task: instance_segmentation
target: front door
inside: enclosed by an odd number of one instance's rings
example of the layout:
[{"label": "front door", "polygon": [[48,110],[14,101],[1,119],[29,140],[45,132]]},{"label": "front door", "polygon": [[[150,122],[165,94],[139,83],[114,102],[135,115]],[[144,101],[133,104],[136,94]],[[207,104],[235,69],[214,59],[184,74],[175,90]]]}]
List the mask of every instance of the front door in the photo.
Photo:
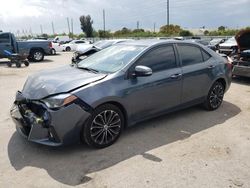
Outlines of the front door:
[{"label": "front door", "polygon": [[151,116],[178,105],[180,104],[181,94],[181,68],[178,67],[176,59],[175,52],[173,45],[170,44],[157,47],[147,52],[129,69],[132,74],[135,66],[140,65],[146,66],[151,68],[153,72],[151,76],[145,77],[135,77],[137,78],[130,77],[128,80],[128,85],[130,85],[129,91],[130,91],[128,98],[129,102],[129,110],[132,115],[133,113],[132,119],[135,120]]}]

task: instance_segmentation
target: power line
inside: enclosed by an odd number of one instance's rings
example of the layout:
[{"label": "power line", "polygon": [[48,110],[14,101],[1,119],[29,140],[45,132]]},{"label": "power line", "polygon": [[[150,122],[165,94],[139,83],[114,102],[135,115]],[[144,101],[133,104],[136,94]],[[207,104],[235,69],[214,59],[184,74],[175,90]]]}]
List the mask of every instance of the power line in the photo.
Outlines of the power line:
[{"label": "power line", "polygon": [[73,36],[73,18],[71,18],[71,32]]},{"label": "power line", "polygon": [[52,31],[54,35],[55,33],[54,26],[53,22],[51,22],[52,27]]},{"label": "power line", "polygon": [[167,0],[167,24],[169,27],[169,14],[170,16],[169,11],[169,0]]},{"label": "power line", "polygon": [[41,34],[43,34],[43,28],[41,24],[40,26]]},{"label": "power line", "polygon": [[105,28],[106,24],[105,26],[106,22],[105,24],[106,21],[105,18],[106,20],[105,15],[105,10],[103,8],[103,26],[104,38],[105,36]]},{"label": "power line", "polygon": [[67,16],[67,22],[69,34],[70,34],[70,29],[69,18]]},{"label": "power line", "polygon": [[139,29],[139,21],[137,21],[137,29]]}]

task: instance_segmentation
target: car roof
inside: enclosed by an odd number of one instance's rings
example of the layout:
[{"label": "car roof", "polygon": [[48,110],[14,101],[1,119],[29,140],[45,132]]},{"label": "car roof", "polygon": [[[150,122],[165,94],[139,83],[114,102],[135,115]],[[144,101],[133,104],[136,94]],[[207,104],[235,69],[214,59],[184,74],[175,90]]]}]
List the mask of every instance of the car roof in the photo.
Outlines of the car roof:
[{"label": "car roof", "polygon": [[148,47],[156,45],[164,44],[177,43],[181,43],[192,44],[196,44],[200,46],[201,46],[200,44],[188,41],[183,41],[171,39],[164,40],[150,39],[146,39],[142,40],[138,40],[130,41],[126,41],[120,44],[123,45],[128,45],[143,46]]}]

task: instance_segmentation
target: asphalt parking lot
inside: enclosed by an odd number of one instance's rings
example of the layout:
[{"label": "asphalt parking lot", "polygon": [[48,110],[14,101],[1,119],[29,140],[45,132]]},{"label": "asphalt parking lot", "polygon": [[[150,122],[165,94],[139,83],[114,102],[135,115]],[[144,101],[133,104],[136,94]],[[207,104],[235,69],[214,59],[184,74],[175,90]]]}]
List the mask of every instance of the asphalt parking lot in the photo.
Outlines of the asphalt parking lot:
[{"label": "asphalt parking lot", "polygon": [[100,150],[92,149],[82,144],[57,148],[53,148],[28,142],[16,133],[14,124],[10,118],[9,113],[16,91],[21,89],[28,75],[38,71],[69,64],[72,53],[62,53],[55,56],[46,56],[45,61],[38,63],[32,63],[29,67],[15,68],[9,68],[4,64],[4,60],[0,60],[0,150],[0,187],[65,187],[69,186],[88,187],[192,187],[250,187],[250,79],[236,78],[225,96],[224,104],[217,111],[209,112],[198,106],[160,117],[137,125],[125,131],[117,143],[107,148]]}]

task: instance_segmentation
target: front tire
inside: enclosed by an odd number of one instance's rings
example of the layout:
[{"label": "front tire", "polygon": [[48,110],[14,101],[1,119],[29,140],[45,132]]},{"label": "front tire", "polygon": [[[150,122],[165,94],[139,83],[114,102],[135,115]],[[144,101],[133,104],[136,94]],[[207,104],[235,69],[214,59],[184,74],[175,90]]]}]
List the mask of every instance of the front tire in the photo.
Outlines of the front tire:
[{"label": "front tire", "polygon": [[223,101],[224,94],[225,90],[225,88],[221,82],[217,81],[212,85],[212,86],[209,91],[208,95],[204,104],[205,108],[210,111],[211,111],[215,110],[219,108]]},{"label": "front tire", "polygon": [[107,147],[111,145],[116,142],[118,138],[119,138],[124,126],[124,118],[123,114],[120,109],[116,106],[111,104],[106,104],[100,106],[94,110],[94,111],[90,117],[87,121],[83,128],[83,140],[90,146],[97,148],[102,148]]}]

